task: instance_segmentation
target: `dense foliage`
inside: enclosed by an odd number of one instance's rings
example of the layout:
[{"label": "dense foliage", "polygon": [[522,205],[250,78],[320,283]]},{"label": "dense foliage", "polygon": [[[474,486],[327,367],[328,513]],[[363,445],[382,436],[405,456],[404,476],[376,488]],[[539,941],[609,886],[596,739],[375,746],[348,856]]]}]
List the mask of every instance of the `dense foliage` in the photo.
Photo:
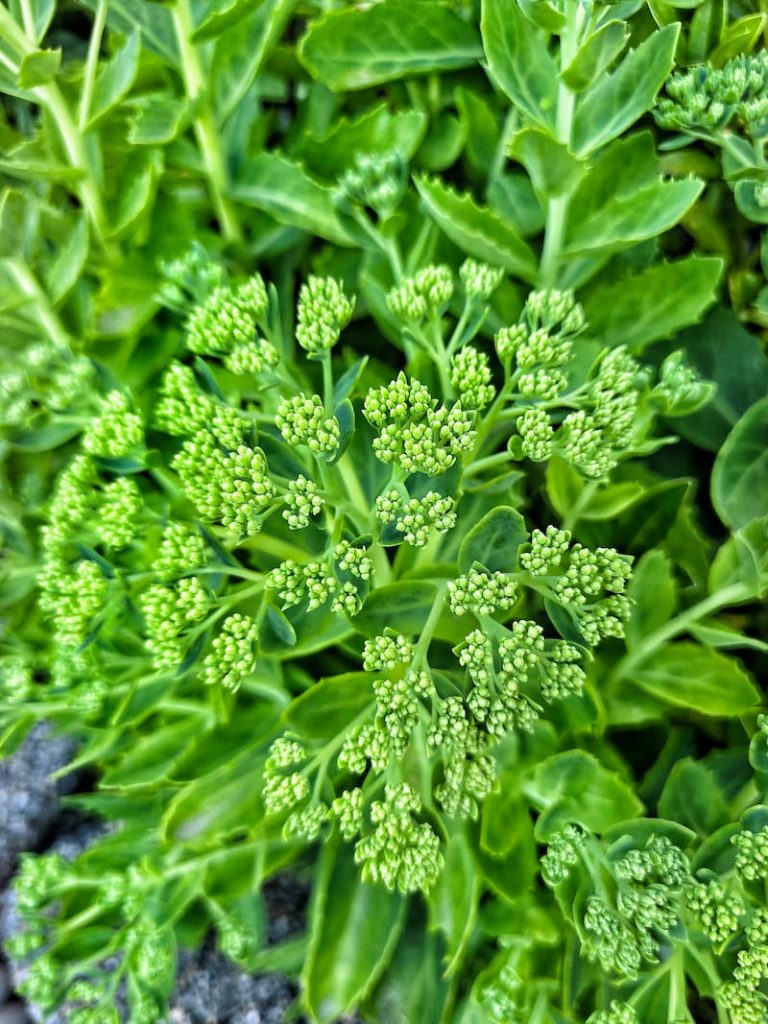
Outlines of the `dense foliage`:
[{"label": "dense foliage", "polygon": [[[327,1024],[358,1008],[369,1024],[763,1024],[768,1018],[768,741],[764,591],[768,588],[768,240],[768,69],[765,13],[736,0],[380,0],[360,5],[329,0],[9,1],[0,6],[0,203],[0,527],[0,752],[10,754],[41,719],[78,739],[73,767],[88,769],[72,804],[109,822],[105,835],[75,861],[26,854],[15,887],[27,927],[8,947],[29,964],[25,994],[46,1011],[63,1005],[74,1024],[137,1023],[165,1021],[179,946],[198,946],[212,929],[222,951],[249,970],[281,970],[300,977],[302,1011]],[[312,878],[307,935],[269,947],[260,887],[285,869]]]}]

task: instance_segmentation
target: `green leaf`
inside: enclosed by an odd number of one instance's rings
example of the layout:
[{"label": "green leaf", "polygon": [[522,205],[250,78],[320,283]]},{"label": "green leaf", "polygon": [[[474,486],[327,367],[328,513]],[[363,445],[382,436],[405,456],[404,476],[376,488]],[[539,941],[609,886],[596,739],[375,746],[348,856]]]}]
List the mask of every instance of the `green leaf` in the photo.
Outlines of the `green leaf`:
[{"label": "green leaf", "polygon": [[675,422],[676,430],[698,446],[715,453],[719,450],[732,427],[748,408],[768,393],[768,359],[758,338],[744,328],[732,310],[718,306],[709,313],[701,325],[688,329],[676,338],[675,346],[684,349],[688,361],[704,379],[716,384],[715,394],[705,408],[698,412]]},{"label": "green leaf", "polygon": [[141,36],[139,30],[134,30],[128,37],[124,45],[109,61],[102,65],[96,80],[89,113],[88,127],[91,127],[113,109],[127,93],[135,81],[138,70]]},{"label": "green leaf", "polygon": [[[179,66],[180,62],[177,41],[171,12],[169,8],[158,3],[149,3],[144,0],[109,0],[107,7],[107,24],[119,34],[129,36],[135,29],[140,31],[142,46],[156,54],[173,66]],[[100,0],[83,0],[83,4],[92,11],[96,10]]]},{"label": "green leaf", "polygon": [[202,7],[202,17],[196,24],[191,37],[196,43],[219,36],[225,29],[240,24],[249,13],[259,4],[259,0],[207,0]]},{"label": "green leaf", "polygon": [[450,977],[458,964],[476,926],[481,879],[477,872],[466,836],[456,828],[448,837],[443,870],[428,894],[427,901],[431,928],[442,932],[445,937],[446,976]]},{"label": "green leaf", "polygon": [[632,352],[640,352],[652,341],[673,336],[680,328],[697,322],[715,299],[715,290],[723,269],[723,262],[718,258],[692,256],[670,263],[658,263],[619,280],[593,284],[582,299],[591,333],[609,345],[626,344]]},{"label": "green leaf", "polygon": [[127,140],[133,145],[159,146],[166,145],[175,139],[188,115],[188,107],[186,102],[167,92],[159,92],[143,96],[132,104],[134,112],[130,120]]},{"label": "green leaf", "polygon": [[571,750],[556,754],[539,764],[535,769],[532,777],[523,784],[524,793],[542,813],[536,825],[537,838],[545,840],[567,823],[574,822],[600,834],[619,822],[638,816],[644,807],[632,790],[617,773],[605,768],[595,756],[583,750]]},{"label": "green leaf", "polygon": [[588,528],[591,541],[600,544],[618,544],[625,553],[639,555],[663,541],[673,526],[692,486],[691,480],[666,480],[644,489],[638,498],[610,521],[592,522]]},{"label": "green leaf", "polygon": [[373,704],[373,687],[370,675],[364,672],[351,672],[321,680],[298,697],[284,710],[283,719],[288,726],[309,739],[329,739],[341,733],[363,712]]},{"label": "green leaf", "polygon": [[758,638],[749,636],[740,630],[713,619],[714,620],[704,620],[689,627],[690,634],[697,640],[704,645],[718,649],[735,649],[744,648],[762,651],[768,651],[768,643]]},{"label": "green leaf", "polygon": [[140,217],[148,212],[155,198],[158,182],[162,173],[163,154],[161,150],[146,147],[131,151],[121,174],[121,189],[118,196],[113,219],[109,232],[109,237],[114,238],[121,236],[134,225]]},{"label": "green leaf", "polygon": [[217,118],[226,121],[236,110],[254,85],[258,86],[259,77],[267,61],[280,39],[296,5],[297,0],[262,0],[254,11],[251,3],[251,12],[246,19],[230,27],[216,40],[210,66],[210,85]]},{"label": "green leaf", "polygon": [[440,963],[441,945],[440,936],[427,932],[422,915],[418,915],[409,925],[401,935],[389,966],[377,985],[373,996],[376,1018],[389,1024],[408,1024],[414,1020],[422,1024],[440,1024],[448,993],[448,986],[443,976]]},{"label": "green leaf", "polygon": [[45,275],[46,288],[54,304],[61,302],[69,293],[75,285],[83,270],[88,254],[89,231],[87,219],[82,215],[68,233],[65,241],[57,250],[54,258]]},{"label": "green leaf", "polygon": [[392,893],[380,885],[362,883],[350,847],[330,842],[325,844],[321,857],[309,925],[310,943],[302,978],[305,1003],[317,1024],[329,1024],[357,1007],[372,989],[394,953],[405,919],[407,900],[398,893]]},{"label": "green leaf", "polygon": [[669,558],[663,551],[654,549],[646,552],[634,567],[627,591],[631,606],[631,615],[625,627],[625,636],[627,647],[631,650],[638,648],[645,637],[664,625],[673,616],[676,605],[676,587]]},{"label": "green leaf", "polygon": [[629,31],[625,21],[611,20],[602,25],[585,39],[568,65],[561,74],[562,81],[572,90],[578,92],[582,91],[596,81],[625,48],[629,38]]},{"label": "green leaf", "polygon": [[711,493],[714,506],[722,521],[733,529],[739,529],[755,518],[765,513],[768,493],[768,396],[755,403],[738,421],[725,441],[715,461],[711,482]]},{"label": "green leaf", "polygon": [[573,125],[572,146],[577,155],[588,154],[618,136],[633,124],[652,106],[658,92],[674,66],[674,55],[680,29],[676,23],[653,33],[636,50],[630,51],[613,73],[602,77],[590,88],[578,97]]},{"label": "green leaf", "polygon": [[638,500],[644,491],[643,485],[636,481],[629,481],[621,483],[610,484],[599,489],[590,498],[579,514],[579,519],[586,521],[604,521],[614,518],[626,510]]},{"label": "green leaf", "polygon": [[718,828],[727,823],[730,817],[724,797],[713,775],[705,765],[688,757],[674,765],[659,800],[659,813],[682,824],[704,836],[709,836]]},{"label": "green leaf", "polygon": [[762,197],[765,183],[755,179],[743,179],[736,183],[734,192],[737,207],[746,218],[756,224],[768,224],[768,205]]},{"label": "green leaf", "polygon": [[270,631],[281,644],[288,647],[295,647],[297,640],[297,635],[293,626],[290,621],[281,610],[273,605],[267,604],[264,622],[264,628]]},{"label": "green leaf", "polygon": [[528,540],[529,534],[522,516],[514,508],[503,506],[499,506],[491,511],[467,533],[461,545],[458,562],[460,571],[466,574],[475,562],[479,562],[490,571],[511,572],[517,567],[518,548]]},{"label": "green leaf", "polygon": [[[563,249],[563,256],[570,256],[597,251],[615,251],[644,240],[656,237],[673,227],[687,212],[702,192],[705,183],[691,180],[670,182],[660,180],[627,196],[615,195],[591,217],[577,220],[571,215]],[[574,210],[579,210],[578,204],[574,201]]]},{"label": "green leaf", "polygon": [[664,647],[655,651],[632,671],[631,680],[655,697],[671,705],[686,708],[701,714],[727,718],[736,717],[754,707],[759,701],[760,695],[749,676],[734,659],[693,643],[679,642]]},{"label": "green leaf", "polygon": [[297,227],[342,245],[355,245],[356,239],[341,222],[335,208],[332,191],[308,175],[300,165],[278,152],[265,152],[249,160],[245,165],[233,189],[234,197],[244,203],[267,212],[279,222]]},{"label": "green leaf", "polygon": [[502,266],[531,284],[535,281],[537,269],[536,260],[532,250],[522,239],[513,225],[489,208],[478,205],[471,195],[457,192],[437,179],[415,178],[418,191],[429,213],[451,240],[466,253],[493,265]]},{"label": "green leaf", "polygon": [[486,57],[491,75],[510,100],[535,122],[546,129],[553,130],[557,103],[558,73],[555,63],[547,48],[544,35],[529,22],[520,9],[517,0],[482,0],[481,30]]},{"label": "green leaf", "polygon": [[365,635],[374,636],[382,633],[388,627],[407,635],[417,635],[425,624],[435,599],[436,589],[432,583],[409,581],[399,581],[385,586],[376,588],[368,597],[363,607],[353,621],[357,629]]},{"label": "green leaf", "polygon": [[155,729],[147,736],[135,738],[127,753],[120,758],[115,766],[107,770],[101,778],[101,786],[105,788],[128,789],[156,784],[172,777],[174,768],[201,732],[201,718],[191,715],[169,725]]},{"label": "green leaf", "polygon": [[367,7],[351,7],[329,12],[312,24],[299,45],[300,58],[315,78],[334,91],[362,89],[408,76],[470,66],[481,58],[482,50],[474,28],[444,4],[427,0],[414,4],[409,0],[387,0]]},{"label": "green leaf", "polygon": [[61,49],[48,49],[46,50],[37,50],[26,54],[20,63],[18,80],[21,87],[25,89],[32,88],[49,83],[56,77],[60,69],[62,54]]},{"label": "green leaf", "polygon": [[386,104],[379,104],[356,118],[343,117],[334,121],[330,129],[321,134],[309,133],[302,141],[301,154],[310,169],[325,178],[334,179],[353,164],[358,154],[383,155],[395,150],[408,162],[411,158],[423,139],[427,124],[427,117],[423,112],[412,110],[391,112]]},{"label": "green leaf", "polygon": [[573,157],[566,146],[558,142],[547,132],[538,128],[526,128],[514,136],[508,150],[510,156],[521,163],[527,170],[537,194],[543,206],[552,197],[564,194],[572,190],[584,172],[584,165]]}]

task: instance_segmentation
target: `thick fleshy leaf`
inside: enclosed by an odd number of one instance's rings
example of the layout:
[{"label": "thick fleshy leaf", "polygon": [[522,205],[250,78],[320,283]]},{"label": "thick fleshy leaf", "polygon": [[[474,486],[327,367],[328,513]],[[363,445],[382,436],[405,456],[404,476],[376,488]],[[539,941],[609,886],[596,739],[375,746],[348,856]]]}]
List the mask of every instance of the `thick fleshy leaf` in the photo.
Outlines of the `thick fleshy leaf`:
[{"label": "thick fleshy leaf", "polygon": [[712,476],[711,490],[713,503],[722,521],[735,530],[744,526],[753,519],[765,513],[768,502],[768,397],[757,402],[742,416],[726,439],[715,461]]},{"label": "thick fleshy leaf", "polygon": [[737,661],[718,652],[686,641],[659,648],[630,673],[632,681],[656,698],[674,706],[688,709],[699,714],[721,717],[736,717],[754,707],[760,701],[760,695],[751,679]]}]

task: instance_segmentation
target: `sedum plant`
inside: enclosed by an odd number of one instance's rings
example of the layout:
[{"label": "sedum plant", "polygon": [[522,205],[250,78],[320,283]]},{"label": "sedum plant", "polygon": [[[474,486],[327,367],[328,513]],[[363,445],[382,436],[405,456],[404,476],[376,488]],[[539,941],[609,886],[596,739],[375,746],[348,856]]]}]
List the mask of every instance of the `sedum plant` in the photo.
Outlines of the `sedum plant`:
[{"label": "sedum plant", "polygon": [[[0,390],[0,754],[11,754],[38,721],[75,737],[70,770],[85,769],[69,805],[103,821],[103,834],[78,858],[25,853],[14,886],[24,926],[5,951],[24,966],[23,994],[42,1011],[82,1024],[170,1020],[178,951],[208,940],[247,971],[281,970],[300,981],[299,1013],[328,1024],[358,1011],[369,1024],[754,1024],[766,1018],[766,743],[762,598],[768,585],[765,459],[768,372],[755,282],[762,177],[763,15],[738,4],[544,0],[204,3],[44,3],[16,0],[0,7],[1,164],[0,309],[4,334]],[[263,887],[284,870],[309,880],[312,892],[305,934],[269,945]],[[744,221],[730,240],[731,190]]]}]

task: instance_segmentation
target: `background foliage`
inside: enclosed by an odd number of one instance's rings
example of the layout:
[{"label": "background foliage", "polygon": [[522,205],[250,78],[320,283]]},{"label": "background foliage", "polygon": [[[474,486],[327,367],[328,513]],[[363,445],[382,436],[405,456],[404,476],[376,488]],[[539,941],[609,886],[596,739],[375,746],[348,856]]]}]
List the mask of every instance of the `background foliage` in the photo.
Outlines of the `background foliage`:
[{"label": "background foliage", "polygon": [[[320,1022],[362,1006],[366,1020],[388,1022],[707,1022],[750,1024],[766,1020],[768,821],[764,595],[768,578],[768,362],[765,358],[768,86],[763,5],[712,0],[583,0],[384,0],[371,4],[254,0],[96,1],[15,0],[0,6],[2,422],[1,752],[11,753],[39,718],[74,733],[97,783],[72,802],[113,822],[113,830],[71,867],[42,857],[25,860],[17,886],[30,923],[13,953],[34,956],[28,995],[45,1007],[67,1002],[82,1021],[114,1020],[113,990],[122,985],[132,1022],[162,1019],[179,944],[196,945],[212,927],[222,948],[249,969],[281,969],[301,976],[303,1009]],[[585,680],[526,720],[519,708],[500,737],[481,727],[493,785],[480,786],[462,815],[432,799],[447,772],[449,745],[417,735],[366,783],[368,803],[389,785],[413,784],[422,804],[359,869],[333,815],[285,827],[289,808],[267,795],[286,775],[272,743],[285,733],[311,751],[313,798],[328,808],[360,773],[335,761],[359,716],[385,714],[363,646],[389,629],[419,642],[437,683],[431,707],[474,684],[460,653],[474,628],[487,638],[516,621],[540,623],[580,650]],[[186,480],[173,457],[218,417],[219,430],[248,419],[248,451],[265,451],[277,503],[300,473],[318,484],[337,516],[294,534],[284,516],[243,513],[259,533],[201,511],[193,461]],[[565,528],[584,550],[611,548],[634,559],[620,625],[591,640],[569,599],[559,603],[526,566],[532,529]],[[370,393],[406,370],[451,410],[459,397],[469,414],[444,473],[375,458]],[[285,601],[290,581],[264,583],[277,566],[323,557],[329,537],[370,558],[369,577],[332,568],[332,587],[352,586],[350,606]],[[313,897],[306,937],[267,948],[259,885],[287,867],[312,875]],[[417,502],[431,491],[455,503],[455,527],[417,548],[402,521],[383,529],[375,499],[391,483]],[[162,533],[172,521],[190,528],[174,567],[206,604],[201,618],[174,631],[170,578],[156,578]],[[515,328],[529,336],[541,324],[566,349],[567,381],[550,396],[553,352],[533,364],[550,377],[525,392]],[[410,828],[426,829],[440,841],[430,878],[387,879],[381,869]],[[323,460],[316,429],[290,445],[279,402],[315,391],[337,437]],[[442,592],[472,572],[512,574],[521,591],[454,615]],[[322,297],[296,307],[309,275],[338,279],[355,309]],[[233,364],[231,338],[212,343],[225,320],[269,343]],[[593,444],[561,427],[570,411],[598,417],[616,399]],[[221,626],[237,613],[256,623],[232,656]],[[583,318],[571,331],[553,312],[552,289]],[[631,387],[603,386],[616,359],[630,360]],[[268,283],[264,298],[236,291],[258,271]],[[535,406],[545,420],[526,436],[517,417]],[[477,365],[450,362],[467,345],[481,354]],[[254,456],[245,479],[262,481],[267,470]],[[99,965],[115,952],[122,966],[106,978]],[[329,321],[334,352],[315,333]],[[550,591],[568,566],[554,560]],[[188,374],[169,384],[173,360]]]}]

